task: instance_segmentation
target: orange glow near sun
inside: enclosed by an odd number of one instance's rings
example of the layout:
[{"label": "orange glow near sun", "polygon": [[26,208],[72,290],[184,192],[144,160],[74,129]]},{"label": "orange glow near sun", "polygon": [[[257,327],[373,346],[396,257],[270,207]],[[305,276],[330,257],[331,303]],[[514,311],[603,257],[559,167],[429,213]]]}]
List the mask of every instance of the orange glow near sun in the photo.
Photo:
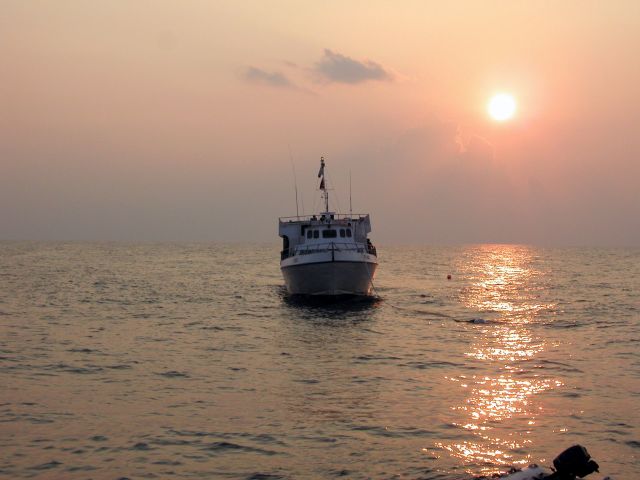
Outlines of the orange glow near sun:
[{"label": "orange glow near sun", "polygon": [[515,98],[511,95],[506,93],[500,93],[493,96],[490,100],[487,107],[489,115],[496,121],[503,122],[511,119],[515,114],[517,106]]}]

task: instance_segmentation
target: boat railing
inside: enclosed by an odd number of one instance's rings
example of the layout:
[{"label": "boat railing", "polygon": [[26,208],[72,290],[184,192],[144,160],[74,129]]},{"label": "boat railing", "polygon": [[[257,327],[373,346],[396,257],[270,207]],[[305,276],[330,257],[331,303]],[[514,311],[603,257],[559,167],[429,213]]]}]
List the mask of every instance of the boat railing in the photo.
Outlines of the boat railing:
[{"label": "boat railing", "polygon": [[367,250],[365,245],[351,242],[324,242],[322,243],[317,243],[306,245],[298,245],[295,249],[295,254],[302,255],[312,254],[314,253],[330,251],[353,251],[363,253]]},{"label": "boat railing", "polygon": [[281,260],[297,255],[305,255],[329,251],[340,252],[351,251],[361,253],[368,253],[377,256],[376,248],[370,243],[365,244],[349,242],[324,242],[322,243],[316,243],[305,245],[300,245],[286,249],[281,251]]},{"label": "boat railing", "polygon": [[326,214],[307,215],[299,216],[280,217],[278,222],[282,223],[305,222],[318,221],[322,221],[343,220],[350,221],[348,220],[357,221],[363,219],[369,216],[369,214],[347,214],[330,213]]}]

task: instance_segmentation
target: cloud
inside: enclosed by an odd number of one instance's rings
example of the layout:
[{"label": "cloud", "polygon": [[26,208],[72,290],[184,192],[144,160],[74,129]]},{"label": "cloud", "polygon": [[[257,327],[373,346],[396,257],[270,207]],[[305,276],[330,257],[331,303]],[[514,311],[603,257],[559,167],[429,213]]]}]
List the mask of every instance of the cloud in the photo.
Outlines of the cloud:
[{"label": "cloud", "polygon": [[464,140],[461,139],[461,145],[462,153],[475,157],[488,158],[494,158],[495,154],[493,145],[487,139],[476,134],[472,134],[468,139]]},{"label": "cloud", "polygon": [[360,83],[371,80],[388,81],[392,80],[392,75],[379,64],[368,60],[360,62],[344,55],[325,49],[323,58],[315,64],[315,71],[324,79],[331,82],[354,84]]},{"label": "cloud", "polygon": [[[528,192],[519,188],[522,178],[512,175],[502,164],[494,159],[494,150],[490,142],[455,122],[435,118],[425,119],[423,123],[402,133],[394,140],[371,150],[355,171],[366,178],[359,180],[371,191],[388,192],[378,197],[368,197],[369,207],[383,225],[381,238],[385,241],[404,241],[403,238],[413,238],[432,243],[438,243],[522,241],[533,227],[525,213],[529,201]],[[407,217],[416,220],[407,222]]]},{"label": "cloud", "polygon": [[296,89],[297,87],[283,74],[279,72],[269,72],[255,67],[249,66],[243,73],[243,78],[247,81],[280,88],[287,88]]}]

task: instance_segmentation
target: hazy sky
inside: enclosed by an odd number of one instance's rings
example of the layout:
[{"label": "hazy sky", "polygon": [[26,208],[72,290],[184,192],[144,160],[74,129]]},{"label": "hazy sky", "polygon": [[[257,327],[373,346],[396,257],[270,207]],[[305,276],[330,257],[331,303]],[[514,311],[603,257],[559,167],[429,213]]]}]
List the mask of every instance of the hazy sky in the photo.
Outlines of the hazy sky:
[{"label": "hazy sky", "polygon": [[[373,241],[436,244],[482,242],[528,243],[550,245],[640,245],[640,1],[535,1],[395,2],[297,1],[74,1],[0,0],[0,239],[277,241],[277,216],[296,214],[289,145],[306,213],[318,204],[316,186],[319,157],[323,155],[342,211],[348,210],[348,175],[352,172],[354,210],[372,213]],[[519,106],[514,120],[498,124],[486,114],[486,103],[495,92],[511,92]]]}]

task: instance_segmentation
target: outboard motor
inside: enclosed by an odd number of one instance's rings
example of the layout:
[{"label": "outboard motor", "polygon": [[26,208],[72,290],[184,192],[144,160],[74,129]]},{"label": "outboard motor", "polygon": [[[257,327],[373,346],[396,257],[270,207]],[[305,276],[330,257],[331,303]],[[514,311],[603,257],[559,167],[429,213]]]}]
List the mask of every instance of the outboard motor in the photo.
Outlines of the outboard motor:
[{"label": "outboard motor", "polygon": [[[534,464],[522,469],[513,469],[506,473],[492,478],[496,478],[502,480],[576,480],[576,478],[582,478],[590,474],[598,471],[599,467],[597,463],[592,459],[586,449],[580,445],[574,445],[561,453],[553,460],[554,470]],[[488,477],[479,477],[475,480],[488,480]],[[605,480],[611,480],[608,476]]]},{"label": "outboard motor", "polygon": [[579,445],[575,445],[560,453],[553,461],[555,471],[552,475],[546,478],[552,479],[565,480],[575,480],[576,477],[582,478],[590,474],[598,471],[599,466],[590,456],[585,447]]}]

